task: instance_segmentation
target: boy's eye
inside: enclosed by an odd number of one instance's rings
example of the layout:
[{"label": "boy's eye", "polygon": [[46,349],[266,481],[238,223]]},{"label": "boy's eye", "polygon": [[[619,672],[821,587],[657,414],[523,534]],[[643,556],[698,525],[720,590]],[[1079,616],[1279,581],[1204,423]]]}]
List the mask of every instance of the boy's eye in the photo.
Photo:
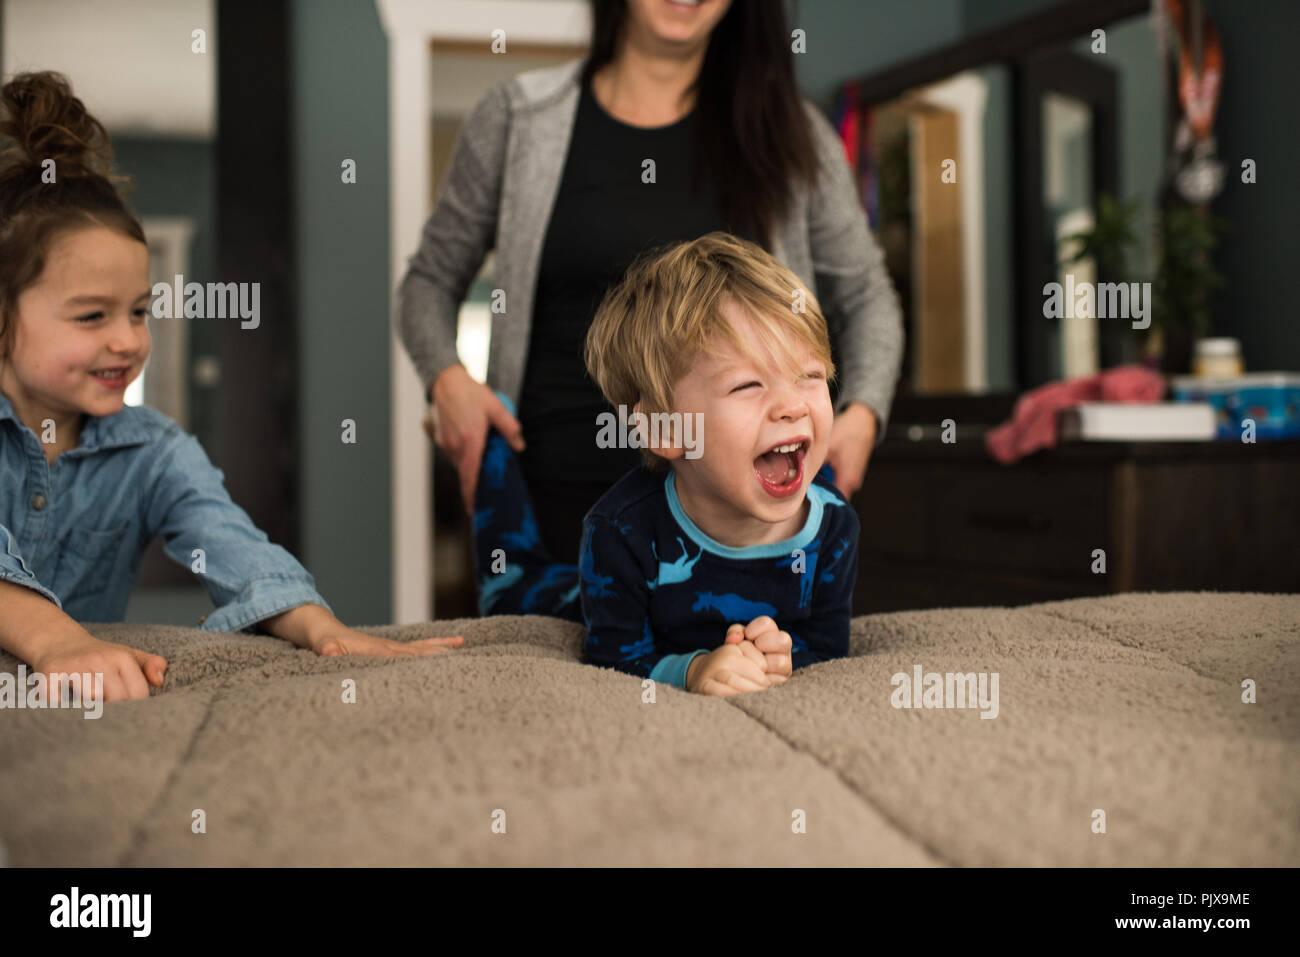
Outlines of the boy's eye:
[{"label": "boy's eye", "polygon": [[756,381],[751,381],[734,387],[729,394],[744,390],[753,387],[759,387],[760,383]]},{"label": "boy's eye", "polygon": [[[88,323],[96,321],[104,317],[104,313],[101,311],[77,317],[77,321],[83,323]],[[134,310],[133,314],[147,320],[149,310],[145,308],[139,308]]]}]

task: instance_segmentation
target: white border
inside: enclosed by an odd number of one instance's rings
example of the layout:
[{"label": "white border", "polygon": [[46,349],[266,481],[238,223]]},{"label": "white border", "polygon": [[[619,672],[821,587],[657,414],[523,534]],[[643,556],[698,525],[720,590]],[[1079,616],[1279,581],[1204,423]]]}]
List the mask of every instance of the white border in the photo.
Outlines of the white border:
[{"label": "white border", "polygon": [[[395,309],[395,292],[418,245],[424,221],[432,207],[429,124],[432,111],[430,43],[434,40],[482,41],[487,47],[494,29],[507,30],[507,42],[564,46],[584,45],[590,41],[589,6],[582,0],[374,0],[388,41],[389,79],[390,219],[391,310]],[[427,620],[433,615],[432,479],[428,444],[420,424],[427,404],[417,374],[394,332],[391,347],[392,618],[396,625]],[[395,330],[396,315],[390,315],[390,330]]]}]

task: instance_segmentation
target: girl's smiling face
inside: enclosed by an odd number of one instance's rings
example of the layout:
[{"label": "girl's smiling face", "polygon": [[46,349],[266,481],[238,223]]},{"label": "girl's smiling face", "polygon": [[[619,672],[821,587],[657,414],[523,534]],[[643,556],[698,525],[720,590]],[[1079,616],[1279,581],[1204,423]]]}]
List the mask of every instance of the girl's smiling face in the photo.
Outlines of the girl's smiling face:
[{"label": "girl's smiling face", "polygon": [[126,388],[141,372],[150,352],[151,340],[147,324],[151,294],[148,249],[138,241],[104,227],[93,227],[63,234],[51,244],[40,278],[18,296],[10,356],[0,361],[0,390],[9,398],[21,420],[40,435],[40,421],[51,417],[57,424],[80,423],[80,415],[109,416],[122,410]]},{"label": "girl's smiling face", "polygon": [[[780,541],[796,534],[804,520],[807,487],[826,460],[834,415],[823,363],[803,344],[790,339],[795,368],[760,350],[761,362],[747,357],[728,342],[720,345],[718,355],[701,355],[673,391],[676,411],[702,413],[703,453],[698,459],[685,458],[679,448],[669,451],[666,457],[677,460],[675,483],[683,507],[700,528],[723,544],[739,546]],[[762,350],[751,318],[735,303],[728,301],[723,310],[743,340]],[[795,446],[791,452],[772,451]]]}]

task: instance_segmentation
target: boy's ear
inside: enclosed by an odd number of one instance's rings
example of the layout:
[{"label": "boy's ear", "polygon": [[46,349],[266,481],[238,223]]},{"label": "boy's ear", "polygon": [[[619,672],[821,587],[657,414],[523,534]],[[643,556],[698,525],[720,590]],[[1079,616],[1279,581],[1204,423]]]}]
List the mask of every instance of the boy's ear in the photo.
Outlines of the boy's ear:
[{"label": "boy's ear", "polygon": [[[651,428],[649,416],[643,414],[643,404],[639,399],[634,405],[632,411],[638,427],[641,431],[641,447],[649,450],[657,456],[667,461],[671,461],[682,457],[685,451],[680,444],[674,445],[660,446],[653,444],[654,432]],[[660,437],[672,442],[675,436],[670,435]]]},{"label": "boy's ear", "polygon": [[658,447],[650,446],[650,451],[657,456],[665,460],[670,462],[683,456],[684,451],[681,447],[677,446]]}]

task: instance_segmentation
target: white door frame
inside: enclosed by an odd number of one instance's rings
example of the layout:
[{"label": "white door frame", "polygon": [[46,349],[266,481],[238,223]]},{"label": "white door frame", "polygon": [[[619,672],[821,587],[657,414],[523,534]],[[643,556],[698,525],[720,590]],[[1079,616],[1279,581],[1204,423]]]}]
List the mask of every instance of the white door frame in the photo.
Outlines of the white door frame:
[{"label": "white door frame", "polygon": [[[590,39],[590,12],[586,0],[374,0],[388,41],[389,77],[390,231],[391,285],[390,308],[395,309],[395,291],[419,242],[422,227],[432,207],[429,134],[432,112],[431,43],[436,40],[480,42],[490,49],[493,30],[506,30],[507,43],[566,46],[585,45]],[[421,424],[427,403],[417,374],[394,332],[391,345],[391,512],[392,622],[399,624],[428,620],[432,613],[433,574],[432,487],[429,448]],[[394,314],[388,328],[396,329]]]}]

